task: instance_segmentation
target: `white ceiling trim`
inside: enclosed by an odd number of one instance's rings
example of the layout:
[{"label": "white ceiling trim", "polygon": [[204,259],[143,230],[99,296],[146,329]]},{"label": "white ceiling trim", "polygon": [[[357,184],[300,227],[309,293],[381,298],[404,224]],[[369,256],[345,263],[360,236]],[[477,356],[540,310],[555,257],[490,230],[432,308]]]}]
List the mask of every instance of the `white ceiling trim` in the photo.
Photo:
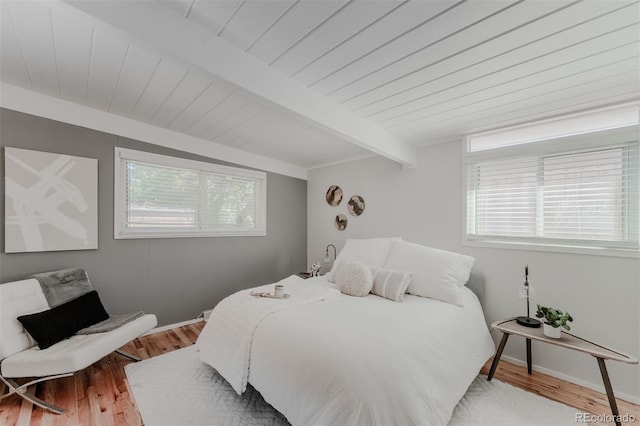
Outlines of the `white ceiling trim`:
[{"label": "white ceiling trim", "polygon": [[238,86],[297,116],[322,128],[343,139],[408,167],[416,166],[415,147],[375,124],[369,122],[346,108],[335,103],[248,54],[243,52],[205,29],[194,25],[169,10],[151,2],[89,2],[75,1],[59,2],[42,2],[49,7],[64,7],[81,11],[99,21],[120,29],[134,40],[141,41],[153,49],[171,57],[190,67],[206,71]]},{"label": "white ceiling trim", "polygon": [[178,150],[244,166],[306,180],[308,171],[304,168],[224,145],[201,139],[103,111],[91,108],[4,83],[0,83],[0,107],[71,124]]}]

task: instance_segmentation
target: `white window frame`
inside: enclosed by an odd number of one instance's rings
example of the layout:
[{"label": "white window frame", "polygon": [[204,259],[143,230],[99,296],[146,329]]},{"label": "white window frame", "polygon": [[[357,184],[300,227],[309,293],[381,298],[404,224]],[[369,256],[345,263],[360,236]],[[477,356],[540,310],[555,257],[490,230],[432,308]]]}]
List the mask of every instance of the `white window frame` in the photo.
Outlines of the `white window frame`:
[{"label": "white window frame", "polygon": [[[463,246],[497,248],[598,255],[640,258],[640,252],[637,248],[615,247],[606,247],[590,244],[582,241],[576,245],[566,242],[553,243],[547,239],[542,240],[535,237],[525,238],[496,237],[484,236],[480,238],[467,235],[468,220],[467,215],[469,211],[467,203],[468,184],[467,165],[476,161],[493,160],[515,156],[539,155],[542,150],[548,155],[554,152],[561,154],[571,151],[578,152],[593,149],[611,147],[634,140],[638,141],[638,126],[634,126],[586,134],[581,134],[536,142],[469,152],[469,138],[463,138],[462,143],[462,183],[461,199],[462,211],[461,220],[462,242]],[[634,182],[636,194],[640,189],[640,182]],[[630,214],[640,215],[637,210]]]},{"label": "white window frame", "polygon": [[[119,147],[115,147],[114,170],[114,239],[172,238],[199,237],[259,236],[266,236],[267,192],[267,174],[264,172],[204,162],[134,150]],[[185,169],[193,171],[219,174],[250,179],[258,181],[259,195],[257,200],[257,215],[254,228],[247,230],[222,228],[218,230],[207,230],[197,229],[187,230],[179,228],[165,228],[161,230],[157,228],[127,228],[126,224],[127,210],[126,198],[127,194],[127,185],[124,165],[126,161],[131,161],[147,163],[153,165]]]}]

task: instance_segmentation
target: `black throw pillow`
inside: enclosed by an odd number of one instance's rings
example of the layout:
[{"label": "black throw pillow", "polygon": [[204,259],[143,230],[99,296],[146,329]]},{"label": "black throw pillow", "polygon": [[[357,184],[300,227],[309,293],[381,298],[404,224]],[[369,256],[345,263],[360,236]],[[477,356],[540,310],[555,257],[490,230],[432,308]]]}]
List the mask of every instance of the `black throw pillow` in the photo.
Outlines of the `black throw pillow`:
[{"label": "black throw pillow", "polygon": [[37,343],[40,349],[45,349],[57,343],[70,337],[83,328],[88,327],[109,318],[95,290],[51,309],[37,313],[21,316],[17,318]]}]

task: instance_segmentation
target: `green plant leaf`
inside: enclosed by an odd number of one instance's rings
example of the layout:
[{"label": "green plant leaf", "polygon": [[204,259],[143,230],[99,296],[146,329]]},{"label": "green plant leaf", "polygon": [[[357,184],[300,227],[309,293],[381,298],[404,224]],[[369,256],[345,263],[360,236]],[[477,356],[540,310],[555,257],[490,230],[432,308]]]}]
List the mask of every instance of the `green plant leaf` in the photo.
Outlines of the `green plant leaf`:
[{"label": "green plant leaf", "polygon": [[537,307],[536,318],[544,318],[544,323],[545,323],[555,328],[560,327],[560,326],[569,330],[567,322],[572,322],[573,320],[572,316],[568,312],[564,312],[560,309],[552,308],[544,306],[538,304]]}]

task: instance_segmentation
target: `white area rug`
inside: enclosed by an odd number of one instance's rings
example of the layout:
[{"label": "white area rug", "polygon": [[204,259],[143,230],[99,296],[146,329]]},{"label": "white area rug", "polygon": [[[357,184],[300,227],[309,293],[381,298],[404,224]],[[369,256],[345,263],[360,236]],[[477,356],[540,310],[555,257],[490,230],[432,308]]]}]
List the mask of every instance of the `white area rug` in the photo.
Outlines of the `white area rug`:
[{"label": "white area rug", "polygon": [[[265,402],[261,395],[250,386],[242,396],[237,395],[228,383],[213,369],[199,360],[193,346],[147,360],[127,365],[125,369],[131,389],[146,426],[167,425],[288,425],[287,419]],[[486,376],[478,376],[454,411],[450,426],[489,426],[500,425],[521,426],[576,425],[575,409],[533,394],[496,380],[486,381]]]}]

